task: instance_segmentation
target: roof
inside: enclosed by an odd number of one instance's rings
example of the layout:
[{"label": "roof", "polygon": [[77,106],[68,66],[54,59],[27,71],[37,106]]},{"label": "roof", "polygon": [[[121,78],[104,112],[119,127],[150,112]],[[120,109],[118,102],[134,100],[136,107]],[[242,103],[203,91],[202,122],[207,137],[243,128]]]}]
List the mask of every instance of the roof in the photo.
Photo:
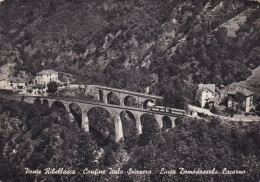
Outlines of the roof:
[{"label": "roof", "polygon": [[42,89],[46,87],[45,86],[40,84],[38,84],[31,87],[34,88],[38,88]]},{"label": "roof", "polygon": [[8,79],[10,82],[17,83],[25,83],[26,82],[25,79],[16,77],[12,77]]},{"label": "roof", "polygon": [[215,88],[216,90],[215,84],[199,84],[198,86],[198,90],[208,89],[210,91],[214,93],[215,93]]},{"label": "roof", "polygon": [[247,97],[252,95],[255,93],[253,92],[252,92],[246,89],[238,89],[234,90],[230,91],[229,90],[228,95],[236,95],[238,92],[243,94],[243,95]]},{"label": "roof", "polygon": [[43,71],[36,73],[42,75],[52,74],[56,74],[59,72],[52,70],[41,70]]}]

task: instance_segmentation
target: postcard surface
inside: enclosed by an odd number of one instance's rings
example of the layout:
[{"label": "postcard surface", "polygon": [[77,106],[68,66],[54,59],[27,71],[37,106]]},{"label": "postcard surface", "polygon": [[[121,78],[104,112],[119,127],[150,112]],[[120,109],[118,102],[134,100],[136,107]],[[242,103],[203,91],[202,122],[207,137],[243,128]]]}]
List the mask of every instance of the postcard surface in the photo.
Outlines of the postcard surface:
[{"label": "postcard surface", "polygon": [[188,0],[184,1],[174,0],[36,0],[0,0],[0,182],[57,182],[91,181],[110,182],[141,182],[145,181],[154,182],[227,181],[231,182],[260,181],[260,39],[260,0]]}]

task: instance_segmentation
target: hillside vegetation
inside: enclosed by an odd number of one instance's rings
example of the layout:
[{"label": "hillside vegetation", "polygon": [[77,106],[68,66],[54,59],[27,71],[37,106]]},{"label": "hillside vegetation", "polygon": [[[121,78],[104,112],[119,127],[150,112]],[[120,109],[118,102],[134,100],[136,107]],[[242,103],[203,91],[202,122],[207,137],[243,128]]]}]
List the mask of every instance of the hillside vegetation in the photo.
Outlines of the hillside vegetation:
[{"label": "hillside vegetation", "polygon": [[[48,68],[73,74],[80,83],[87,84],[99,84],[136,91],[144,92],[148,85],[152,94],[180,96],[178,82],[181,86],[183,93],[181,98],[177,98],[172,104],[177,107],[184,107],[178,104],[179,100],[192,100],[196,83],[213,83],[227,85],[235,81],[245,80],[251,73],[250,69],[253,69],[259,65],[259,10],[257,2],[241,0],[187,0],[183,1],[175,0],[145,0],[141,1],[133,0],[124,1],[114,0],[55,0],[38,1],[26,0],[6,0],[0,4],[0,39],[1,43],[0,56],[0,64],[3,65],[9,62],[14,62],[16,71],[25,70],[34,74],[42,69]],[[164,86],[169,85],[173,87],[171,91]]]}]

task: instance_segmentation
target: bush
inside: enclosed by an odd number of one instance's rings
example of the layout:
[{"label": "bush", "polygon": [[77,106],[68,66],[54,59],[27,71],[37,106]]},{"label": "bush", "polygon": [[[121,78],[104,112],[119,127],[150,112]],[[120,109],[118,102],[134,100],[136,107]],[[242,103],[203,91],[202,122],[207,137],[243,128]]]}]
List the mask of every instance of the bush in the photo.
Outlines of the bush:
[{"label": "bush", "polygon": [[259,104],[255,107],[255,111],[260,111],[260,104]]},{"label": "bush", "polygon": [[44,129],[40,126],[35,126],[32,131],[31,138],[33,140],[35,140],[40,134],[41,136],[41,134],[43,130]]},{"label": "bush", "polygon": [[255,109],[253,108],[251,108],[249,112],[255,112]]},{"label": "bush", "polygon": [[54,81],[52,81],[47,84],[48,89],[47,92],[50,93],[55,93],[57,91],[58,87],[58,83]]},{"label": "bush", "polygon": [[40,144],[35,147],[34,150],[35,152],[40,153],[44,151],[45,147],[45,146],[40,143]]},{"label": "bush", "polygon": [[45,153],[45,156],[48,161],[50,161],[53,155],[53,149],[49,146],[48,146]]},{"label": "bush", "polygon": [[247,112],[243,115],[248,116],[252,114],[248,112]]}]

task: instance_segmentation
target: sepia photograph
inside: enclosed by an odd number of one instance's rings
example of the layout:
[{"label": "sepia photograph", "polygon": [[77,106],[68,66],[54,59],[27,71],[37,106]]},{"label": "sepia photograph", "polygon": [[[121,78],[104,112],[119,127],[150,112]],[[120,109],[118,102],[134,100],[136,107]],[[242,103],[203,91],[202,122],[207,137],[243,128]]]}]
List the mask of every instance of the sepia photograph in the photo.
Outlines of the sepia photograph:
[{"label": "sepia photograph", "polygon": [[0,0],[0,182],[260,182],[260,0]]}]

